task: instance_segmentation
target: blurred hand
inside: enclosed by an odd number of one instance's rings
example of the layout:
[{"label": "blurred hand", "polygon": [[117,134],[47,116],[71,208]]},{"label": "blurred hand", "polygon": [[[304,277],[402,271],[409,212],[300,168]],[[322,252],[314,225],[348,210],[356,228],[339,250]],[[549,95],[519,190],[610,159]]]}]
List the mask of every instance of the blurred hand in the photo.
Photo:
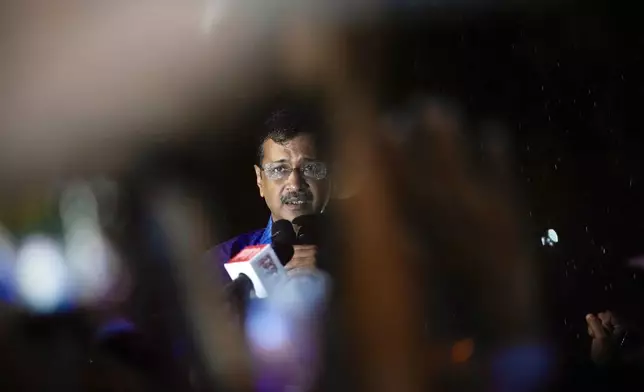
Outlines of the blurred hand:
[{"label": "blurred hand", "polygon": [[615,359],[619,353],[619,349],[626,332],[623,326],[613,313],[609,311],[601,312],[596,315],[589,313],[586,317],[588,328],[588,334],[592,337],[591,350],[591,358],[595,364],[602,366],[608,364]]},{"label": "blurred hand", "polygon": [[293,245],[294,253],[291,259],[285,266],[286,270],[290,272],[296,269],[312,269],[316,268],[317,262],[317,257],[318,249],[316,245]]}]

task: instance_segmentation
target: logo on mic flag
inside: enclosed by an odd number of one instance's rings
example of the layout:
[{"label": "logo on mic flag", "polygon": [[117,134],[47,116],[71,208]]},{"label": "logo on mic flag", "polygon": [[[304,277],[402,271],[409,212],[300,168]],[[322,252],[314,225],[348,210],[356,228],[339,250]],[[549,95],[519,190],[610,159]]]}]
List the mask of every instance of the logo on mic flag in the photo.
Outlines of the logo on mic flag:
[{"label": "logo on mic flag", "polygon": [[259,261],[259,265],[267,274],[272,275],[273,275],[278,273],[278,269],[274,262],[270,256],[265,256]]}]

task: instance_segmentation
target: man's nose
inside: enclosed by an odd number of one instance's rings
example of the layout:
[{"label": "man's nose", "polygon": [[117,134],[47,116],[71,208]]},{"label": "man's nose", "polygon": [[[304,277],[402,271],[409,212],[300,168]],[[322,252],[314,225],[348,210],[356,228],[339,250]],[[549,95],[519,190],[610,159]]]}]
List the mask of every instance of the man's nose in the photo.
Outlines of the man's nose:
[{"label": "man's nose", "polygon": [[305,184],[305,180],[302,177],[301,171],[298,169],[293,169],[287,178],[287,184],[291,186],[295,187],[295,189],[300,189],[303,184]]}]

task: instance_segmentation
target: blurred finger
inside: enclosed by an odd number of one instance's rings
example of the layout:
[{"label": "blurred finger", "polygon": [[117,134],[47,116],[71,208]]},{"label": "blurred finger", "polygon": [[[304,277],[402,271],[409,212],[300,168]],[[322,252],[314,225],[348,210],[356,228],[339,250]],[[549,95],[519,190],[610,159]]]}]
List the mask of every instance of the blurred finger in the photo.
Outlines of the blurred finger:
[{"label": "blurred finger", "polygon": [[423,110],[422,121],[425,132],[421,135],[426,140],[418,146],[428,161],[427,170],[432,174],[427,176],[433,192],[440,192],[468,184],[466,176],[468,172],[466,165],[467,161],[460,138],[463,130],[463,126],[456,112],[444,104],[435,101],[427,104]]},{"label": "blurred finger", "polygon": [[600,312],[597,316],[601,322],[603,327],[610,332],[613,328],[613,320],[612,313],[608,311],[604,311],[606,312]]},{"label": "blurred finger", "polygon": [[611,327],[614,334],[619,337],[619,336],[623,335],[626,331],[626,327],[620,319],[620,318],[615,315],[616,314],[610,311],[605,312],[609,318]]},{"label": "blurred finger", "polygon": [[190,330],[205,368],[213,379],[222,381],[231,388],[239,390],[251,390],[250,380],[249,353],[245,348],[243,335],[239,327],[239,321],[227,311],[226,302],[221,291],[212,282],[212,275],[205,270],[205,264],[194,261],[202,259],[204,250],[207,248],[206,239],[200,236],[197,222],[201,221],[198,203],[190,203],[191,198],[174,189],[164,189],[157,193],[152,201],[155,217],[169,242],[175,256],[172,260],[174,272],[177,280]]},{"label": "blurred finger", "polygon": [[490,172],[489,175],[495,183],[502,186],[507,184],[511,175],[509,170],[511,166],[510,146],[511,144],[508,130],[499,123],[488,121],[481,128],[481,139],[483,158],[485,167]]},{"label": "blurred finger", "polygon": [[316,268],[315,261],[310,259],[311,258],[295,258],[285,265],[285,269],[288,271],[301,268]]},{"label": "blurred finger", "polygon": [[[358,350],[356,358],[366,391],[390,391],[392,387],[401,392],[423,390],[422,358],[420,340],[421,333],[417,302],[420,297],[408,282],[413,279],[411,245],[405,233],[406,229],[397,212],[398,201],[392,182],[390,160],[392,155],[382,154],[379,136],[379,120],[369,95],[356,86],[359,80],[338,62],[325,76],[329,82],[324,88],[329,95],[335,121],[339,163],[343,167],[351,168],[360,186],[357,194],[339,207],[343,226],[348,234],[346,258],[340,273],[346,286],[352,288],[351,294],[342,300],[349,325],[348,331]],[[325,53],[326,58],[347,59],[342,40],[333,41],[332,52]],[[369,277],[365,277],[365,262],[369,264]],[[395,264],[394,260],[406,261]]]},{"label": "blurred finger", "polygon": [[306,251],[308,252],[296,253],[291,259],[291,261],[300,259],[307,260],[311,259],[309,260],[315,261],[315,257],[317,252],[313,251]]},{"label": "blurred finger", "polygon": [[294,245],[293,248],[295,253],[300,254],[309,254],[314,253],[318,250],[316,245]]},{"label": "blurred finger", "polygon": [[595,339],[602,339],[606,337],[606,332],[602,325],[601,320],[592,314],[588,314],[586,317],[587,325],[591,332],[591,336]]}]

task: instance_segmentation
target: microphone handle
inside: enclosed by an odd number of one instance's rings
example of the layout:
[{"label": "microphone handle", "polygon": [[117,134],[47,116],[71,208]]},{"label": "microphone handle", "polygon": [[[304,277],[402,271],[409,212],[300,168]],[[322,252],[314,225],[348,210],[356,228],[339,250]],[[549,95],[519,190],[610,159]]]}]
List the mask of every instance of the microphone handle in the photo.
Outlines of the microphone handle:
[{"label": "microphone handle", "polygon": [[294,252],[293,244],[287,243],[275,242],[272,243],[272,247],[282,265],[286,265],[290,261],[293,256]]},{"label": "microphone handle", "polygon": [[245,311],[246,306],[250,299],[251,294],[254,290],[254,286],[252,280],[245,274],[241,273],[235,280],[227,285],[225,289],[225,295],[238,311],[242,313]]}]

